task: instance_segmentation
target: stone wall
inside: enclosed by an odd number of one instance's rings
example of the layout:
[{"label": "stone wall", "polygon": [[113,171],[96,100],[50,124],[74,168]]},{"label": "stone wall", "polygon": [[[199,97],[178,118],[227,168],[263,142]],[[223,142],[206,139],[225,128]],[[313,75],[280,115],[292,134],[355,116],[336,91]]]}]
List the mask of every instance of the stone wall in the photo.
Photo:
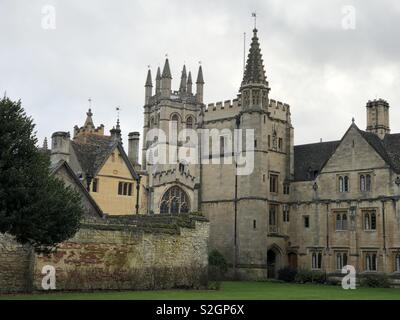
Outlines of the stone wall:
[{"label": "stone wall", "polygon": [[43,277],[41,273],[43,266],[48,265],[54,266],[56,270],[56,290],[95,290],[158,289],[180,287],[197,288],[206,283],[207,277],[209,222],[202,217],[128,217],[111,217],[103,221],[95,221],[85,222],[75,237],[60,245],[56,252],[50,255],[32,255],[29,260],[29,248],[26,252],[10,238],[1,237],[1,242],[9,246],[9,251],[0,250],[0,277],[1,291],[5,292],[16,291],[27,291],[32,286],[33,290],[41,290],[41,284]]}]

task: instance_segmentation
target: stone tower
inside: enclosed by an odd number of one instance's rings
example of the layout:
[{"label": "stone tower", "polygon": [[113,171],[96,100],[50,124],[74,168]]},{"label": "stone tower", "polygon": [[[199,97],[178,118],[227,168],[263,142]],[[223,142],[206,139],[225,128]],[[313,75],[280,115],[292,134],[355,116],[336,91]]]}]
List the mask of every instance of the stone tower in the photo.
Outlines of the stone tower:
[{"label": "stone tower", "polygon": [[366,106],[367,112],[367,128],[366,128],[368,132],[372,132],[378,135],[382,140],[386,134],[390,133],[389,118],[389,106],[388,102],[382,99],[377,100],[369,101]]},{"label": "stone tower", "polygon": [[[185,129],[196,129],[202,104],[204,83],[201,66],[199,72],[196,95],[192,91],[192,79],[191,72],[187,73],[186,65],[183,66],[178,91],[172,90],[172,75],[169,60],[166,58],[162,73],[158,67],[156,78],[156,89],[154,95],[151,90],[152,86],[150,69],[148,72],[145,86],[144,127],[143,133],[142,168],[147,171],[149,178],[149,213],[160,214],[171,214],[198,211],[198,166],[196,162],[191,163],[182,158],[183,150],[193,150],[193,147],[188,147],[191,142],[187,140]],[[161,155],[165,155],[163,161]]]},{"label": "stone tower", "polygon": [[[265,278],[268,273],[268,253],[284,258],[284,251],[287,246],[283,231],[286,227],[282,222],[279,204],[289,201],[287,190],[293,173],[293,130],[290,118],[290,109],[288,105],[269,98],[270,89],[265,72],[257,30],[254,28],[252,40],[239,93],[237,99],[209,104],[204,113],[204,127],[208,129],[219,129],[221,133],[221,141],[226,141],[223,137],[225,130],[241,129],[244,148],[239,150],[234,157],[243,157],[251,153],[254,158],[254,169],[247,174],[238,174],[234,162],[230,164],[215,164],[202,165],[201,195],[202,203],[201,210],[210,221],[210,247],[221,252],[233,267],[234,275],[244,278]],[[251,139],[247,139],[251,131],[255,136]],[[211,154],[213,159],[219,155]]]}]

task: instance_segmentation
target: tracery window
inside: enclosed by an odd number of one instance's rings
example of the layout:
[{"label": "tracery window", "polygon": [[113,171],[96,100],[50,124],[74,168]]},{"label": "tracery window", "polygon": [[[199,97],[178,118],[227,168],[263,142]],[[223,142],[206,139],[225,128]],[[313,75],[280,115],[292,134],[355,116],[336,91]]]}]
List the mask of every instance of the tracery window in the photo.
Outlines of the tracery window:
[{"label": "tracery window", "polygon": [[186,192],[181,188],[177,186],[173,186],[164,193],[160,206],[160,214],[177,214],[188,213],[190,205],[189,202],[189,198]]}]

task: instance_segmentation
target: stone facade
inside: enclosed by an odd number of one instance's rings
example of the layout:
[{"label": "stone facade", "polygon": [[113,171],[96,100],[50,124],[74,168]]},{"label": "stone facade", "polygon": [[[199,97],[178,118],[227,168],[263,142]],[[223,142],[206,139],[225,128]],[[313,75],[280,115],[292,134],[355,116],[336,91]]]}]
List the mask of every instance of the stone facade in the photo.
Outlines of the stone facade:
[{"label": "stone facade", "polygon": [[[344,264],[353,264],[358,272],[380,272],[393,273],[400,272],[400,220],[399,215],[400,155],[400,135],[390,134],[389,121],[389,104],[382,99],[367,102],[367,131],[362,131],[353,122],[341,140],[307,145],[294,146],[294,129],[291,122],[291,108],[288,104],[269,98],[270,87],[265,74],[257,30],[254,31],[243,79],[237,98],[205,105],[203,101],[203,70],[199,69],[196,94],[184,89],[191,87],[183,67],[180,91],[172,91],[169,61],[165,63],[163,74],[157,73],[156,89],[153,94],[150,70],[147,77],[144,117],[143,169],[148,173],[149,203],[149,213],[163,213],[162,203],[166,193],[173,186],[180,188],[190,200],[189,211],[199,211],[210,220],[210,248],[218,249],[227,259],[232,267],[232,275],[253,279],[276,277],[278,269],[287,266],[325,271],[329,273],[338,273]],[[231,132],[235,129],[254,129],[254,171],[248,175],[238,175],[232,158],[241,155],[242,151],[223,156],[220,144],[205,160],[200,153],[195,164],[146,164],[146,156],[153,147],[160,144],[154,137],[146,138],[150,129],[160,129],[168,133],[170,123],[176,121],[178,127],[187,127],[187,116],[194,118],[189,127],[197,129],[218,129],[221,140],[224,144],[224,132]],[[168,207],[168,212],[179,213],[179,200],[174,208]],[[222,159],[221,163],[212,164],[212,159]]]}]

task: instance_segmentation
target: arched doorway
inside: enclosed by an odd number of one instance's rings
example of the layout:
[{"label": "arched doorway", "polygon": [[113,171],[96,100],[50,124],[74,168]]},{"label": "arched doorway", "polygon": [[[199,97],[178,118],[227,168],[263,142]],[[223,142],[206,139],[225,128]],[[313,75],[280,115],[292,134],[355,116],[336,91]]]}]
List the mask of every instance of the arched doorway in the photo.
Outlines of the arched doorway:
[{"label": "arched doorway", "polygon": [[268,278],[276,278],[276,254],[274,250],[270,249],[267,253],[267,266]]},{"label": "arched doorway", "polygon": [[288,261],[289,267],[291,267],[293,269],[297,269],[298,262],[297,255],[296,253],[292,252],[291,251],[288,255]]},{"label": "arched doorway", "polygon": [[274,279],[278,276],[277,272],[280,267],[281,256],[280,251],[279,249],[274,246],[267,251],[267,266],[268,278]]}]

